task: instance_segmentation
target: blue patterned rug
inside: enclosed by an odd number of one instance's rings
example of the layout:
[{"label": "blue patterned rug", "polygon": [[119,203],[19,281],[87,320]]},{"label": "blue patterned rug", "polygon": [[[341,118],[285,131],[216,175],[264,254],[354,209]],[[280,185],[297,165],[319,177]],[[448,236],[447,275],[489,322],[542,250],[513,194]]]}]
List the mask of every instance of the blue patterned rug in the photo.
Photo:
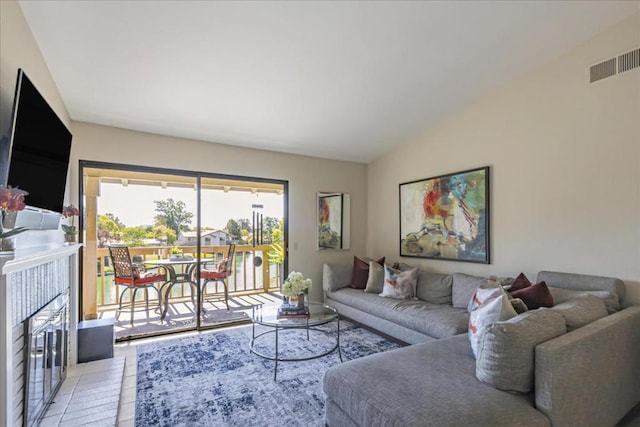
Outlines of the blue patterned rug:
[{"label": "blue patterned rug", "polygon": [[[279,363],[277,381],[273,380],[274,362],[260,357],[248,351],[252,328],[248,326],[142,345],[137,347],[137,367],[136,426],[324,426],[324,397],[322,378],[328,368],[341,362],[337,352],[321,358],[304,361]],[[342,320],[340,338],[343,361],[397,348],[401,346],[364,329]],[[334,336],[315,331],[308,342],[304,330],[287,330],[279,334],[279,351],[282,355],[301,357],[308,356],[311,352],[332,348]],[[256,340],[258,350],[266,354],[273,354],[274,335],[268,334]],[[336,327],[334,323],[326,326],[325,331],[333,333]],[[257,327],[256,331],[266,331]]]}]

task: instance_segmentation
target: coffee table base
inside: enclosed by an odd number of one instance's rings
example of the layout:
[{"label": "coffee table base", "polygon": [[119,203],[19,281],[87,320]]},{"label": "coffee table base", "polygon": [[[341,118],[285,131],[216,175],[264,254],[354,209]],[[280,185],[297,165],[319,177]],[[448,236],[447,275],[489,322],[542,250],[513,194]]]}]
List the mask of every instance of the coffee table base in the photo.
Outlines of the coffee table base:
[{"label": "coffee table base", "polygon": [[[340,321],[338,316],[337,320],[336,343],[332,348],[321,353],[299,358],[291,357],[280,357],[278,353],[279,347],[279,330],[304,329],[307,333],[307,340],[310,339],[309,331],[314,331],[319,332],[331,337],[333,333],[318,328],[306,326],[262,326],[274,328],[272,330],[268,330],[257,335],[255,333],[255,321],[252,326],[252,338],[250,344],[250,351],[258,356],[268,360],[272,360],[275,362],[274,367],[274,382],[277,378],[277,374],[278,362],[305,361],[320,358],[329,355],[337,350],[341,364],[343,361],[340,346]],[[259,338],[270,334],[275,334],[275,355],[270,355],[262,353],[255,349],[255,341]]]}]

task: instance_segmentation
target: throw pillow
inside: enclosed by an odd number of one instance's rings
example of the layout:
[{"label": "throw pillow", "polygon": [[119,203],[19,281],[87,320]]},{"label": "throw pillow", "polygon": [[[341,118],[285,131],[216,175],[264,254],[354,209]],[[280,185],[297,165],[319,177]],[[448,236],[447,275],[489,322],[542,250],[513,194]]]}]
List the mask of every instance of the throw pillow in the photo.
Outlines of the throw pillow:
[{"label": "throw pillow", "polygon": [[381,293],[383,290],[384,281],[385,277],[384,267],[379,264],[375,261],[370,261],[369,266],[369,274],[365,289],[364,291],[370,293]]},{"label": "throw pillow", "polygon": [[510,293],[512,298],[520,298],[525,304],[531,310],[543,307],[552,307],[554,302],[552,295],[545,282],[542,282]]},{"label": "throw pillow", "polygon": [[396,270],[384,264],[384,283],[382,292],[379,296],[397,299],[415,299],[415,292],[419,270],[418,267],[407,271],[402,271]]},{"label": "throw pillow", "polygon": [[469,302],[466,310],[470,313],[474,311],[478,307],[484,303],[499,296],[505,293],[500,289],[500,285],[495,281],[490,279],[487,279],[478,287]]},{"label": "throw pillow", "polygon": [[486,299],[471,312],[469,319],[469,325],[468,336],[472,349],[474,357],[477,357],[480,342],[487,326],[495,322],[509,319],[517,315],[510,302],[508,295],[500,286],[493,290],[493,297]]},{"label": "throw pillow", "polygon": [[323,289],[328,292],[333,292],[349,286],[352,273],[352,266],[348,264],[323,264]]},{"label": "throw pillow", "polygon": [[[360,259],[356,256],[354,256],[353,268],[352,273],[352,279],[350,285],[351,288],[360,289],[365,289],[368,278],[369,271],[369,259],[365,260]],[[378,264],[383,265],[386,257],[383,257],[377,260]]]},{"label": "throw pillow", "polygon": [[534,359],[535,347],[539,344],[566,333],[565,319],[558,313],[549,309],[541,309],[524,313],[505,321],[494,322],[487,327],[479,347],[476,363],[476,377],[481,381],[501,390],[519,393],[529,393],[534,387]]},{"label": "throw pillow", "polygon": [[517,313],[520,314],[528,311],[528,308],[524,302],[519,298],[512,298],[514,299],[510,299],[510,302]]},{"label": "throw pillow", "polygon": [[509,292],[513,292],[516,291],[526,288],[532,285],[531,283],[524,273],[520,273],[516,278],[511,284],[511,285],[508,289]]}]

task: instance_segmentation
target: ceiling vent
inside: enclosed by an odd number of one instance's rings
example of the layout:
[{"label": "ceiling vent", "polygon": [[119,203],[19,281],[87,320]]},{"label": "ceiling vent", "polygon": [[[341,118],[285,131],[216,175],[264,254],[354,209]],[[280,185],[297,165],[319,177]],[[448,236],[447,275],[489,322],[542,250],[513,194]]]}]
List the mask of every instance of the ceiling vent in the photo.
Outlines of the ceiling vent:
[{"label": "ceiling vent", "polygon": [[590,84],[608,77],[640,67],[640,48],[627,52],[618,56],[591,66],[589,70]]}]

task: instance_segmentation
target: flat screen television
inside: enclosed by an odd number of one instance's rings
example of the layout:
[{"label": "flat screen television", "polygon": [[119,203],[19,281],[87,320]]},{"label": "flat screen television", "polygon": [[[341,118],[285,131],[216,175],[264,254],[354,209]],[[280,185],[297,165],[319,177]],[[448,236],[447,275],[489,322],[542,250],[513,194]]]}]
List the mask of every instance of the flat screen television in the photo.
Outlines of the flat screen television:
[{"label": "flat screen television", "polygon": [[58,213],[62,213],[71,145],[72,135],[64,124],[35,87],[23,70],[19,68],[18,73],[12,119],[7,185],[28,191],[25,201],[28,206]]}]

